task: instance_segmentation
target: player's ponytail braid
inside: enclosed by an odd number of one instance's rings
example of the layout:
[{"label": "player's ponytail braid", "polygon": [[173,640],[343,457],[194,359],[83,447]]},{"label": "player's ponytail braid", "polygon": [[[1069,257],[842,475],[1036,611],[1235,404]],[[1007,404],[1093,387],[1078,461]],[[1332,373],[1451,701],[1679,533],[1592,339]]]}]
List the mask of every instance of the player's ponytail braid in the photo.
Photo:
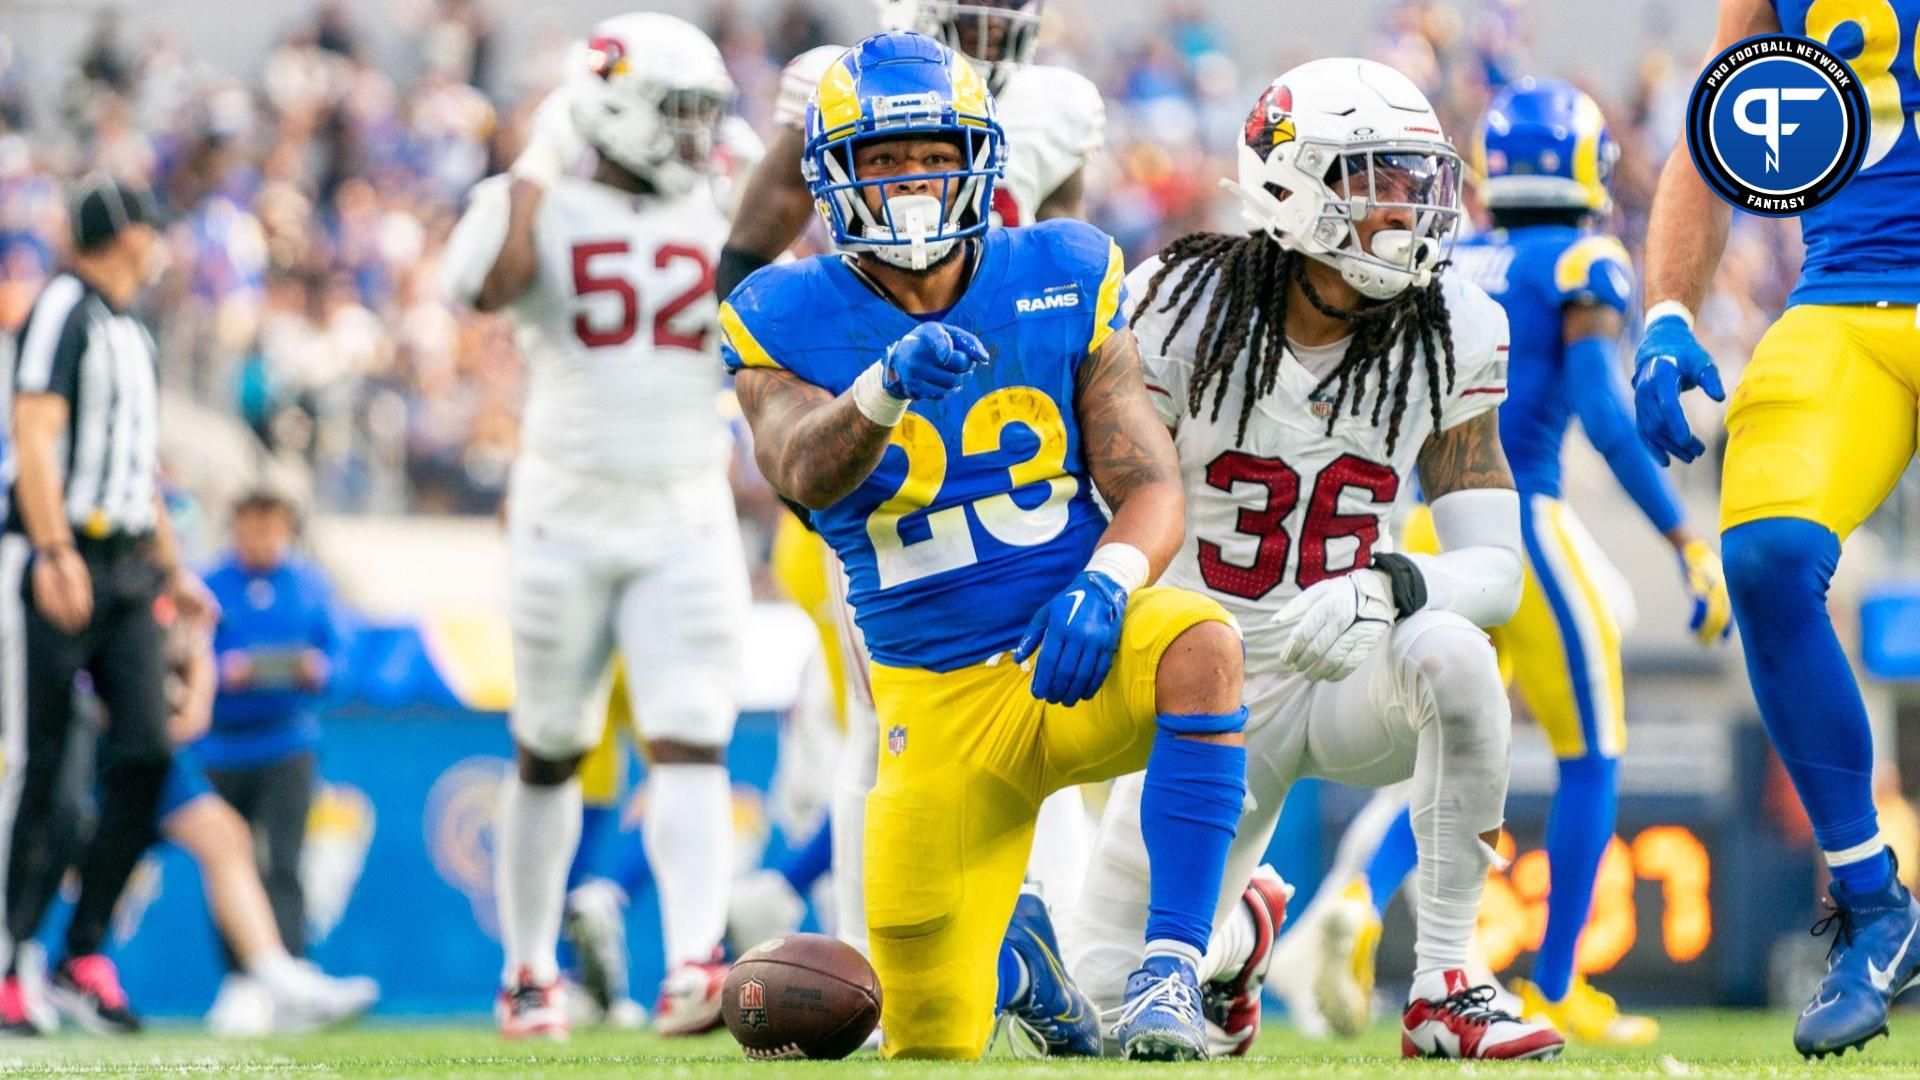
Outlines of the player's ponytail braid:
[{"label": "player's ponytail braid", "polygon": [[[1375,380],[1370,421],[1377,426],[1391,394],[1387,451],[1393,451],[1406,407],[1416,356],[1426,369],[1430,412],[1438,427],[1444,394],[1452,390],[1455,367],[1449,315],[1437,276],[1424,288],[1409,290],[1390,301],[1348,310],[1323,301],[1306,277],[1303,257],[1258,233],[1235,235],[1197,231],[1178,238],[1160,254],[1161,262],[1134,311],[1134,321],[1151,308],[1169,274],[1180,272],[1160,311],[1175,310],[1175,317],[1160,347],[1165,351],[1194,313],[1210,279],[1222,278],[1209,299],[1194,353],[1187,405],[1189,415],[1200,416],[1209,386],[1214,388],[1210,418],[1217,421],[1234,367],[1243,351],[1252,359],[1243,376],[1244,391],[1235,443],[1243,443],[1255,400],[1274,389],[1286,344],[1285,325],[1290,283],[1297,280],[1309,302],[1321,313],[1351,322],[1354,331],[1341,362],[1314,388],[1316,396],[1332,386],[1334,395],[1327,422],[1329,435],[1343,408],[1352,416],[1360,416],[1369,379]],[[1400,344],[1408,361],[1394,370],[1392,359],[1395,344]]]}]

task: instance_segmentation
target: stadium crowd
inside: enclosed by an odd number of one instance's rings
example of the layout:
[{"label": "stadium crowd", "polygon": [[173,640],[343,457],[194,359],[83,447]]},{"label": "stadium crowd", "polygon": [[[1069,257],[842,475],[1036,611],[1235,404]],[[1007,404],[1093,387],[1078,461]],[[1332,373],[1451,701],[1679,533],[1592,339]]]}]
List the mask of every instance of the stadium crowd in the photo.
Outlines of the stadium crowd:
[{"label": "stadium crowd", "polygon": [[[343,5],[327,0],[287,30],[253,72],[214,72],[165,35],[131,41],[112,14],[102,16],[57,101],[30,106],[19,50],[0,46],[0,327],[11,331],[60,257],[65,183],[94,169],[148,183],[164,202],[172,267],[141,313],[160,335],[164,383],[239,417],[273,452],[311,465],[316,504],[325,511],[491,513],[497,506],[517,441],[521,370],[502,321],[459,311],[435,286],[435,261],[471,183],[514,159],[531,112],[559,71],[566,30],[550,25],[507,61],[484,0],[438,0],[412,8],[407,71],[383,65]],[[1041,56],[1090,75],[1108,98],[1108,152],[1089,168],[1089,215],[1136,260],[1195,226],[1231,224],[1234,210],[1213,179],[1231,172],[1233,136],[1255,91],[1273,72],[1244,70],[1225,50],[1226,32],[1197,0],[1166,0],[1158,32],[1132,36],[1123,48],[1095,30],[1088,4],[1055,4]],[[1462,143],[1493,88],[1529,71],[1530,10],[1509,0],[1400,0],[1368,51],[1417,79]],[[1624,152],[1614,186],[1622,235],[1637,249],[1659,166],[1678,134],[1691,62],[1653,41],[1626,83],[1566,71],[1601,101]],[[1795,227],[1743,217],[1700,323],[1715,352],[1736,366],[1782,303],[1800,262]],[[860,27],[834,25],[810,0],[785,0],[772,20],[750,18],[733,4],[717,5],[707,24],[741,88],[740,112],[763,132],[783,62],[813,44],[849,40]],[[1276,71],[1308,57],[1303,44],[1273,58]]]}]

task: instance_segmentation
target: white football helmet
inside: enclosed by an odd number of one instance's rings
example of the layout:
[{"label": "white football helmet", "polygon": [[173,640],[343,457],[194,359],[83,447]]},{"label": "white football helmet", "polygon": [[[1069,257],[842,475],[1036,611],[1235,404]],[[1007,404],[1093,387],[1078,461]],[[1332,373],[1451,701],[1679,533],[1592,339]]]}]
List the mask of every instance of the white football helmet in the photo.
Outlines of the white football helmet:
[{"label": "white football helmet", "polygon": [[[1242,199],[1245,220],[1286,247],[1334,267],[1353,288],[1373,300],[1392,298],[1412,287],[1424,287],[1449,255],[1460,216],[1461,162],[1425,95],[1404,74],[1365,58],[1329,58],[1306,63],[1283,74],[1268,87],[1248,117],[1238,155],[1238,179],[1221,181]],[[1356,224],[1379,209],[1405,210],[1410,228],[1376,230],[1369,246],[1362,243]]]},{"label": "white football helmet", "polygon": [[912,30],[932,37],[971,60],[986,80],[991,93],[1000,94],[1015,71],[1032,60],[1038,45],[1044,0],[876,0],[883,30]]},{"label": "white football helmet", "polygon": [[718,49],[704,33],[690,23],[670,15],[648,12],[620,15],[599,23],[584,43],[575,46],[567,77],[570,105],[576,131],[601,154],[646,181],[663,194],[674,195],[688,191],[711,166],[716,130],[735,89]]}]

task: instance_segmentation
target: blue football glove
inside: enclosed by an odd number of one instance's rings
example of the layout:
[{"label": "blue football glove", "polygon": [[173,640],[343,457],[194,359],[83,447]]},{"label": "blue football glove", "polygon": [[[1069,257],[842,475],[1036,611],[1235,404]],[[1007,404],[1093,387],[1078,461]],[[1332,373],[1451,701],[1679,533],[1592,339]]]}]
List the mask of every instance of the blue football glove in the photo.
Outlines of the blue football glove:
[{"label": "blue football glove", "polygon": [[1678,315],[1666,315],[1650,323],[1637,349],[1633,381],[1637,427],[1642,439],[1662,466],[1669,464],[1669,455],[1689,463],[1705,452],[1705,445],[1691,432],[1680,400],[1683,393],[1698,387],[1715,401],[1725,401],[1725,394],[1712,358],[1697,340],[1688,324]]},{"label": "blue football glove", "polygon": [[1013,659],[1020,664],[1039,651],[1032,673],[1031,690],[1034,698],[1068,707],[1095,695],[1105,680],[1119,644],[1128,592],[1110,577],[1097,571],[1082,571],[1064,591],[1035,613],[1015,650]]},{"label": "blue football glove", "polygon": [[974,367],[987,361],[987,350],[977,337],[965,330],[935,322],[921,323],[889,348],[882,365],[882,385],[893,397],[911,400],[936,400],[948,396],[962,385]]}]

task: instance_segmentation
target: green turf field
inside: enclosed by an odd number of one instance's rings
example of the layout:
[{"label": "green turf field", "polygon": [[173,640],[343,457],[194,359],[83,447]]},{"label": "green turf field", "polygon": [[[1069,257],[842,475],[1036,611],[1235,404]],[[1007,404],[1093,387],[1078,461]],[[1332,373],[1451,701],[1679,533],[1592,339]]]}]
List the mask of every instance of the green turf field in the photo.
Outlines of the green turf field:
[{"label": "green turf field", "polygon": [[1276,1023],[1250,1058],[1179,1067],[1111,1062],[1035,1062],[995,1059],[981,1065],[886,1063],[867,1055],[839,1063],[748,1063],[724,1034],[696,1040],[665,1041],[646,1034],[587,1032],[565,1045],[509,1046],[483,1027],[377,1025],[301,1039],[226,1044],[186,1031],[165,1031],[122,1042],[66,1037],[40,1042],[0,1042],[0,1075],[119,1076],[207,1075],[421,1077],[620,1077],[700,1080],[803,1075],[815,1077],[1036,1077],[1137,1072],[1165,1076],[1245,1076],[1271,1080],[1459,1075],[1483,1078],[1500,1072],[1562,1077],[1623,1077],[1920,1076],[1920,1017],[1905,1016],[1909,1033],[1903,1041],[1877,1040],[1866,1054],[1805,1066],[1789,1050],[1790,1015],[1693,1011],[1663,1014],[1663,1041],[1648,1050],[1606,1052],[1578,1048],[1556,1063],[1505,1065],[1401,1064],[1395,1030],[1386,1024],[1355,1044],[1305,1041]]}]

